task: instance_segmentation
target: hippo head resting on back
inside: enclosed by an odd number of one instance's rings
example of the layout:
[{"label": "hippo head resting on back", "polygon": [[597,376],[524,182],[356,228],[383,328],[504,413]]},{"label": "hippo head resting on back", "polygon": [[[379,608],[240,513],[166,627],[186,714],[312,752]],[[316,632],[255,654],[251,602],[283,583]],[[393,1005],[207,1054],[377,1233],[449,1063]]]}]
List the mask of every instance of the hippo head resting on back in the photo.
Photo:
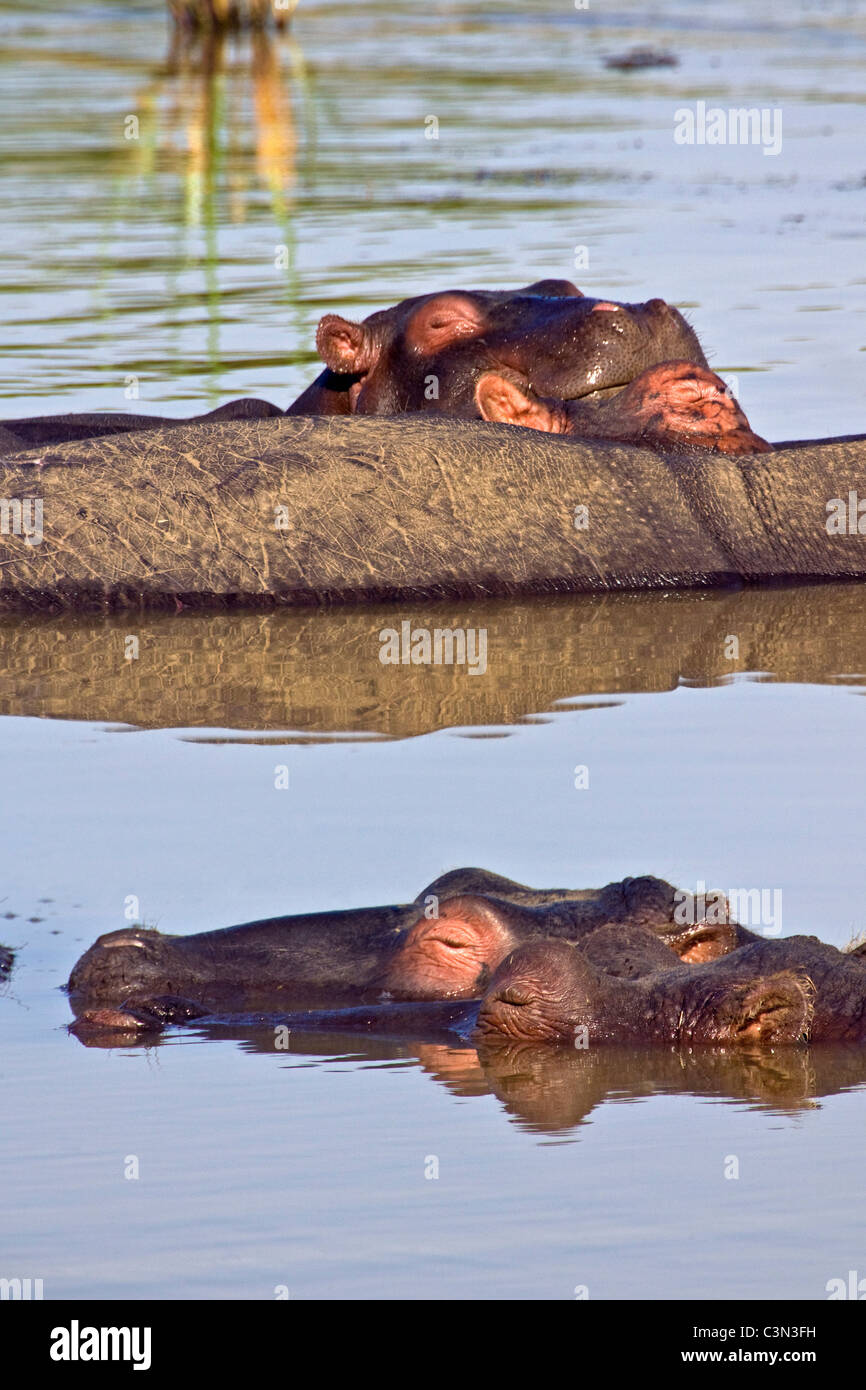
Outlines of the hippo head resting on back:
[{"label": "hippo head resting on back", "polygon": [[670,450],[685,447],[710,449],[732,456],[771,451],[772,446],[752,431],[749,421],[722,379],[708,369],[689,361],[670,361],[648,367],[612,398],[589,403],[585,400],[541,395],[525,373],[488,371],[480,376],[474,393],[480,415],[486,420],[587,439],[603,438]]},{"label": "hippo head resting on back", "polygon": [[698,338],[678,310],[658,298],[630,305],[586,296],[568,281],[545,280],[514,291],[453,290],[410,298],[356,323],[334,314],[324,315],[317,328],[317,348],[327,370],[289,407],[288,414],[396,414],[412,411],[434,411],[466,418],[478,418],[480,412],[474,393],[483,372],[517,372],[539,395],[568,400],[602,397],[623,387],[653,364],[676,359],[707,366]]}]

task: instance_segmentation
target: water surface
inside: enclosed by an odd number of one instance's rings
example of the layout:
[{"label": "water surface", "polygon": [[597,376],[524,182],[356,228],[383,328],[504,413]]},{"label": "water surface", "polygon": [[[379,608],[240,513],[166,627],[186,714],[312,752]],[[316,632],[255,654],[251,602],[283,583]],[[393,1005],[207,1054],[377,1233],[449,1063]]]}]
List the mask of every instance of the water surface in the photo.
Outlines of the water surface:
[{"label": "water surface", "polygon": [[[64,1031],[70,1013],[60,985],[93,937],[136,916],[167,931],[196,931],[279,913],[409,900],[439,872],[473,862],[536,885],[590,886],[649,871],[681,885],[781,890],[784,933],[812,932],[840,945],[866,929],[863,852],[866,635],[861,587],[828,585],[754,592],[681,593],[296,613],[0,620],[0,939],[18,949],[18,967],[0,996],[5,1123],[0,1132],[0,1277],[42,1277],[46,1296],[269,1298],[282,1285],[295,1297],[569,1297],[586,1285],[592,1298],[824,1297],[828,1280],[865,1266],[862,1188],[863,1056],[859,1050],[781,1051],[746,1057],[666,1051],[520,1054],[493,1067],[471,1049],[301,1036],[282,1054],[261,1037],[176,1031],[149,1048],[87,1049]],[[630,299],[660,294],[685,307],[761,433],[780,438],[863,430],[863,22],[847,3],[697,6],[681,0],[577,10],[545,0],[424,4],[302,0],[291,38],[266,48],[231,42],[218,54],[171,53],[161,4],[57,3],[0,3],[0,222],[4,242],[0,414],[131,406],[180,415],[246,393],[287,404],[314,374],[313,329],[323,311],[362,315],[404,296],[450,285],[504,285],[569,274],[588,290]],[[673,111],[696,101],[783,109],[783,152],[674,145]],[[382,665],[379,632],[401,621],[488,630],[488,671]],[[646,41],[677,53],[679,66],[622,74],[604,68],[604,57]]]}]

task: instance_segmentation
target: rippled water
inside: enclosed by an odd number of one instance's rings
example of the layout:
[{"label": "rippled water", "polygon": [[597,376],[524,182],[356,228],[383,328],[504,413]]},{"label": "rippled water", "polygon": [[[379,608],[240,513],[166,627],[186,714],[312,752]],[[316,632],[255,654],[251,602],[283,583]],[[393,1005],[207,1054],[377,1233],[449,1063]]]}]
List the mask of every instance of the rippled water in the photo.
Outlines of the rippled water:
[{"label": "rippled water", "polygon": [[[586,886],[649,871],[684,886],[780,888],[785,932],[810,931],[841,945],[866,928],[863,841],[865,625],[861,587],[834,585],[743,593],[646,595],[330,612],[136,618],[139,658],[125,660],[125,620],[0,620],[0,939],[18,949],[18,967],[0,996],[5,1122],[0,1133],[0,1277],[43,1277],[46,1295],[270,1298],[279,1284],[296,1296],[569,1297],[766,1297],[824,1298],[827,1281],[863,1266],[862,1155],[864,1054],[856,1049],[741,1057],[618,1051],[479,1060],[474,1050],[301,1036],[281,1055],[256,1038],[176,1031],[151,1048],[86,1049],[64,1031],[70,1012],[59,987],[94,936],[123,925],[129,900],[164,931],[193,931],[278,913],[406,900],[444,869],[474,862],[530,883]],[[623,299],[661,294],[686,308],[762,434],[789,437],[863,430],[864,22],[849,4],[617,6],[580,12],[554,3],[301,3],[291,37],[266,49],[230,42],[220,56],[171,52],[162,5],[0,4],[0,165],[2,413],[125,407],[138,379],[141,407],[179,414],[247,392],[287,403],[314,374],[313,328],[327,309],[361,315],[403,296],[449,285],[506,285],[555,274]],[[381,665],[378,633],[397,619],[488,629],[488,672]],[[674,145],[673,111],[696,101],[783,109],[783,152]],[[676,52],[679,66],[617,74],[603,58],[644,42]]]},{"label": "rippled water", "polygon": [[[736,376],[740,395],[759,432],[778,439],[862,430],[864,269],[863,20],[851,3],[734,3],[713,11],[684,0],[656,5],[650,22],[638,2],[582,11],[546,0],[424,4],[302,0],[291,39],[263,50],[232,41],[207,64],[201,53],[171,55],[163,5],[54,4],[0,6],[2,224],[11,243],[0,298],[4,332],[1,389],[10,416],[67,408],[124,408],[135,377],[145,409],[259,393],[286,405],[312,376],[314,323],[325,310],[362,315],[402,297],[447,286],[520,284],[545,276],[572,276],[589,290],[637,300],[660,294],[688,310],[718,369]],[[783,150],[768,158],[758,146],[680,146],[673,142],[674,112],[697,102],[782,110]],[[619,74],[603,60],[647,40],[678,55],[680,65]],[[138,139],[127,139],[129,116],[138,120]]]}]

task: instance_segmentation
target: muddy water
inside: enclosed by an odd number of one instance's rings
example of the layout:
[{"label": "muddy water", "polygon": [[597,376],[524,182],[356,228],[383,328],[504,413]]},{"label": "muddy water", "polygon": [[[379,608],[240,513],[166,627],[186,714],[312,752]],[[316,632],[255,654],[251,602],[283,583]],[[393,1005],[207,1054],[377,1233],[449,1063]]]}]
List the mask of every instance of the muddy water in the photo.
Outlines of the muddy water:
[{"label": "muddy water", "polygon": [[[737,1057],[609,1052],[479,1058],[472,1050],[299,1036],[280,1054],[262,1037],[173,1032],[152,1048],[87,1049],[68,1036],[62,982],[86,945],[133,914],[168,931],[194,931],[276,913],[406,900],[444,869],[474,862],[530,883],[588,885],[649,871],[683,885],[768,890],[782,910],[764,929],[816,933],[840,945],[866,929],[863,855],[865,622],[860,588],[828,586],[756,593],[680,594],[276,615],[0,622],[0,940],[18,949],[18,967],[0,995],[4,1096],[0,1149],[0,1277],[42,1277],[46,1295],[271,1298],[279,1285],[295,1296],[530,1297],[767,1297],[815,1298],[866,1259],[861,1175],[865,1061],[860,1049]],[[75,408],[145,408],[179,414],[245,392],[287,403],[313,374],[312,327],[329,308],[357,314],[444,284],[504,284],[569,273],[588,289],[626,298],[662,294],[686,308],[762,434],[791,437],[863,429],[863,23],[847,4],[659,5],[651,28],[637,3],[579,13],[562,4],[304,3],[289,41],[267,49],[228,43],[221,54],[171,53],[161,5],[45,4],[0,6],[0,224],[8,257],[0,294],[2,415]],[[782,153],[674,145],[673,111],[698,101],[783,109]],[[487,670],[383,665],[380,632],[399,623],[487,630]],[[643,41],[674,50],[680,65],[621,75],[603,59]]]}]

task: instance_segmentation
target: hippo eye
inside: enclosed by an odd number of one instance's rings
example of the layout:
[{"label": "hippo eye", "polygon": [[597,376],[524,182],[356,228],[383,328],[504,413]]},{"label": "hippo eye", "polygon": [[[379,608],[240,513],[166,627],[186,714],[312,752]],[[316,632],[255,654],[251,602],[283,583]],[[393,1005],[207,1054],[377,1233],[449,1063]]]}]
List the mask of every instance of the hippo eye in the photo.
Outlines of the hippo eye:
[{"label": "hippo eye", "polygon": [[522,991],[513,986],[506,986],[499,994],[500,1001],[516,1007],[522,1007],[531,1002],[527,995]]}]

